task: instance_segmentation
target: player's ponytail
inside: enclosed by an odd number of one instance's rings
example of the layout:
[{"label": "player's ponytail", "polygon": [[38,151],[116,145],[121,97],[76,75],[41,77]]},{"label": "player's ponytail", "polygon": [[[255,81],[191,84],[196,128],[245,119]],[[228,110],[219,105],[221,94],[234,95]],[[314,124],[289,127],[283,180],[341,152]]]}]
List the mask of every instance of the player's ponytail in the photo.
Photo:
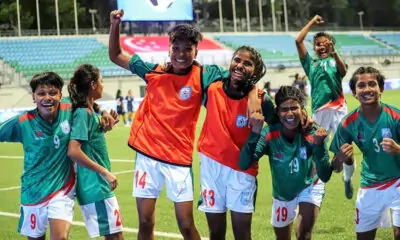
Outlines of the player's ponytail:
[{"label": "player's ponytail", "polygon": [[73,110],[80,107],[85,107],[83,108],[89,107],[88,100],[89,92],[92,82],[98,82],[100,75],[99,69],[89,64],[84,64],[77,67],[69,84],[68,89],[72,103]]}]

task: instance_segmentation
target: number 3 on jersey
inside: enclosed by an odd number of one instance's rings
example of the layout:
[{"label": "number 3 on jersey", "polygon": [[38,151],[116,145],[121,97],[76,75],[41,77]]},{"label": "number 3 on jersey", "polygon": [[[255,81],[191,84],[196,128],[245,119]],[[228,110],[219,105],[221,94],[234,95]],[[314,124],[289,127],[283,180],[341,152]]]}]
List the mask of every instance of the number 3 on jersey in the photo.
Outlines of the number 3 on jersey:
[{"label": "number 3 on jersey", "polygon": [[376,152],[380,152],[380,147],[378,142],[376,138],[373,138],[374,150]]},{"label": "number 3 on jersey", "polygon": [[138,185],[142,187],[143,190],[145,186],[146,184],[146,178],[147,172],[142,172],[141,176],[139,173],[139,170],[137,170],[135,176],[135,186],[138,187]]}]

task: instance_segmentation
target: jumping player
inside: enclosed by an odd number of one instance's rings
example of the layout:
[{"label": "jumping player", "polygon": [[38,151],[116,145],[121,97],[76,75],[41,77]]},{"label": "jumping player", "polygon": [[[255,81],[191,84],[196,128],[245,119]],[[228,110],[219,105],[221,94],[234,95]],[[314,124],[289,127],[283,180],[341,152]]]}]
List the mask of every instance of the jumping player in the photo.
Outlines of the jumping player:
[{"label": "jumping player", "polygon": [[30,239],[44,240],[47,228],[50,222],[50,239],[68,239],[69,232],[73,217],[75,186],[75,174],[72,163],[67,157],[67,153],[70,130],[70,121],[72,113],[71,104],[62,101],[62,88],[64,83],[61,77],[52,71],[34,75],[30,83],[33,101],[36,105],[35,109],[23,113],[12,118],[0,125],[0,142],[21,142],[24,150],[24,170],[21,177],[21,184],[20,217],[18,228],[19,233],[26,236]]},{"label": "jumping player", "polygon": [[249,121],[252,126],[252,131],[245,145],[240,152],[239,168],[243,170],[250,170],[263,155],[268,155],[271,170],[273,194],[273,202],[271,220],[277,239],[290,239],[293,220],[296,216],[296,209],[299,208],[299,215],[296,230],[297,239],[311,239],[312,232],[324,194],[324,183],[330,179],[332,169],[329,160],[328,149],[325,142],[327,134],[326,129],[315,127],[309,132],[303,132],[300,123],[303,108],[304,96],[299,89],[291,86],[281,86],[275,96],[277,112],[280,122],[262,129],[264,116],[259,113],[253,113]]},{"label": "jumping player", "polygon": [[[231,210],[232,226],[234,233],[235,239],[251,239],[251,223],[257,186],[256,182],[257,168],[256,164],[246,171],[239,170],[238,164],[240,151],[252,130],[247,127],[247,119],[246,114],[249,92],[253,87],[265,74],[266,70],[260,54],[253,48],[249,46],[242,46],[235,51],[231,61],[229,77],[211,84],[207,89],[205,105],[207,113],[198,142],[198,150],[200,154],[200,176],[202,197],[198,209],[206,213],[206,215],[211,239],[225,239],[226,231],[226,213],[227,209]],[[270,123],[276,119],[273,102],[266,93],[261,92],[262,102],[262,108],[266,121]]]},{"label": "jumping player", "polygon": [[119,206],[113,190],[117,187],[117,179],[110,171],[111,166],[108,154],[103,129],[99,127],[100,121],[93,109],[93,105],[94,101],[102,97],[103,91],[103,86],[102,77],[98,68],[88,64],[83,64],[76,69],[68,87],[73,109],[73,114],[70,140],[68,150],[68,155],[74,162],[78,163],[77,168],[77,183],[76,194],[83,216],[88,233],[91,238],[102,236],[107,240],[119,240],[124,239],[122,232],[123,229]]},{"label": "jumping player", "polygon": [[[347,67],[335,49],[335,39],[331,35],[324,32],[320,32],[314,35],[313,45],[317,58],[313,60],[305,47],[304,39],[314,24],[323,24],[324,22],[321,16],[316,15],[299,33],[296,39],[296,45],[302,66],[310,82],[312,105],[313,120],[328,131],[329,136],[331,131],[334,134],[340,121],[347,113],[347,107],[342,87],[342,80],[346,73]],[[345,185],[345,194],[348,199],[351,199],[353,195],[353,187],[351,181],[351,177],[354,172],[355,164],[349,164],[351,165],[343,164],[344,172],[343,178]]]},{"label": "jumping player", "polygon": [[360,67],[354,73],[350,81],[350,87],[355,98],[359,101],[361,105],[346,116],[340,124],[331,144],[330,149],[335,155],[334,157],[344,162],[353,162],[353,152],[352,141],[356,144],[363,154],[363,159],[361,163],[361,185],[358,191],[356,203],[356,225],[357,239],[375,239],[376,231],[378,227],[390,227],[390,215],[388,208],[392,210],[392,214],[394,233],[395,239],[400,239],[400,197],[398,188],[400,184],[400,110],[393,106],[384,103],[379,101],[384,89],[385,77],[376,69],[372,67]]},{"label": "jumping player", "polygon": [[212,81],[223,78],[226,74],[216,65],[206,65],[202,66],[194,60],[197,55],[197,46],[202,37],[201,33],[191,25],[183,24],[176,25],[169,33],[169,40],[170,44],[169,55],[171,62],[162,65],[143,62],[138,55],[128,56],[121,51],[119,40],[119,30],[123,10],[116,10],[111,13],[111,21],[109,51],[110,59],[119,66],[130,70],[146,81],[147,85],[147,93],[135,115],[132,125],[128,144],[137,152],[135,164],[135,171],[133,189],[133,195],[136,199],[139,218],[139,239],[154,239],[155,204],[165,182],[168,198],[174,202],[176,217],[180,231],[185,239],[199,239],[200,237],[193,220],[193,180],[191,170],[193,148],[196,126],[205,90]]}]

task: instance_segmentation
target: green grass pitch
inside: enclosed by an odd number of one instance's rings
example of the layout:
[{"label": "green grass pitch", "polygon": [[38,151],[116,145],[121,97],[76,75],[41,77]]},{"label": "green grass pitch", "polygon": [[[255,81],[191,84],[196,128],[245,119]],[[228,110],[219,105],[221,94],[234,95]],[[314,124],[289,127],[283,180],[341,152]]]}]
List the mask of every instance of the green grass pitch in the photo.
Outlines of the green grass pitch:
[{"label": "green grass pitch", "polygon": [[[326,186],[326,194],[313,233],[313,238],[318,240],[341,239],[355,239],[354,213],[355,209],[355,195],[352,200],[346,200],[341,178],[342,174],[334,174]],[[18,219],[15,215],[19,213],[19,189],[3,190],[9,188],[19,186],[19,178],[22,171],[22,158],[11,158],[6,156],[23,156],[22,147],[18,144],[0,143],[0,162],[2,166],[0,172],[0,240],[11,240],[27,239],[16,232]],[[252,229],[253,239],[274,239],[274,234],[270,222],[272,198],[271,193],[271,185],[269,165],[265,156],[260,162],[260,172],[258,176],[259,186],[256,205],[256,211],[253,216]],[[135,200],[131,195],[132,191],[133,172],[118,174],[119,185],[116,193],[121,209],[124,226],[134,231],[125,233],[125,239],[137,239],[134,230],[138,227],[138,223]],[[129,129],[121,124],[107,135],[107,144],[111,159],[119,159],[132,160],[132,162],[112,162],[112,172],[119,172],[129,170],[133,170],[135,153],[127,146],[127,140],[129,133]],[[163,191],[157,202],[156,211],[156,223],[155,230],[161,233],[155,239],[164,239],[179,238],[179,232],[175,219],[172,203],[166,197],[165,191]],[[208,237],[208,230],[205,215],[195,208],[195,223],[202,237]],[[199,199],[200,194],[199,183],[199,155],[195,150],[193,167],[195,180],[195,204]],[[84,226],[73,225],[69,238],[75,240],[89,239]],[[383,95],[383,101],[390,104],[397,105],[400,99],[399,95],[400,91],[386,91]],[[361,155],[358,149],[356,151],[357,167],[354,178],[355,194],[356,195],[359,183],[359,175]],[[377,239],[393,239],[391,229],[379,229]],[[354,109],[359,103],[350,95],[346,95],[350,111]],[[74,221],[83,221],[78,205],[75,205],[75,212]],[[197,129],[197,135],[200,131],[206,111],[202,111]],[[227,239],[233,239],[232,230],[228,220]],[[164,233],[178,234],[167,237]]]}]

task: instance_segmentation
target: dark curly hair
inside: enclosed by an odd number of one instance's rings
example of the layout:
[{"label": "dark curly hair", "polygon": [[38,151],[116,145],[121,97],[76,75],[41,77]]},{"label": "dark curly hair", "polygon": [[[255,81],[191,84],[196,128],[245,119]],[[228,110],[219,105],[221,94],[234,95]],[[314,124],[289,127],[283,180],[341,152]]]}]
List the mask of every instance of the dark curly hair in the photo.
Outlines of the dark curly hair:
[{"label": "dark curly hair", "polygon": [[203,36],[197,28],[189,24],[176,24],[168,33],[169,39],[169,43],[172,44],[178,39],[181,40],[188,40],[197,47],[198,43],[203,40]]},{"label": "dark curly hair", "polygon": [[98,68],[92,65],[88,64],[84,64],[77,67],[74,72],[73,76],[68,86],[68,90],[72,103],[73,109],[81,107],[88,107],[87,97],[88,97],[91,84],[92,81],[96,82],[99,81],[100,76],[100,72]]},{"label": "dark curly hair", "polygon": [[304,108],[304,101],[305,97],[301,90],[298,89],[298,88],[291,86],[281,86],[275,95],[275,102],[278,110],[280,105],[280,104],[290,99],[297,101],[300,105],[303,110]]},{"label": "dark curly hair", "polygon": [[330,40],[330,42],[331,40],[334,46],[336,42],[336,39],[331,35],[325,32],[319,32],[315,34],[313,38],[313,42],[315,46],[315,43],[317,39],[317,38],[322,37],[324,37]]},{"label": "dark curly hair", "polygon": [[255,66],[254,72],[250,79],[247,80],[245,85],[244,88],[246,92],[250,91],[255,84],[266,74],[266,67],[264,63],[261,55],[256,49],[252,47],[247,45],[240,46],[242,47],[237,48],[233,54],[233,59],[237,53],[241,51],[245,51],[249,52],[251,56],[251,60],[254,62]]},{"label": "dark curly hair", "polygon": [[64,83],[63,79],[56,73],[54,72],[43,72],[33,76],[30,82],[30,86],[33,93],[35,92],[38,86],[42,85],[53,86],[61,91],[63,87]]},{"label": "dark curly hair", "polygon": [[349,84],[351,91],[352,91],[354,95],[356,91],[356,84],[358,80],[358,76],[361,74],[374,74],[378,83],[378,85],[381,91],[385,90],[384,89],[385,77],[378,69],[371,67],[359,67],[353,74],[349,82]]}]

